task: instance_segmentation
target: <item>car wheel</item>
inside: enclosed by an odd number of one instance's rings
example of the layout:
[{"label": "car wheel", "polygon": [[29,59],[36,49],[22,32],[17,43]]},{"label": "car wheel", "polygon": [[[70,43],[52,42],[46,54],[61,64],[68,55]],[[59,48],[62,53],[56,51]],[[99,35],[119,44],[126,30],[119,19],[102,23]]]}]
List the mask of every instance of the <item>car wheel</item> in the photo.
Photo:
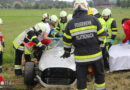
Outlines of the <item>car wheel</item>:
[{"label": "car wheel", "polygon": [[24,84],[28,86],[34,86],[38,83],[35,81],[34,80],[34,79],[36,75],[35,74],[35,70],[34,69],[35,65],[34,62],[27,62],[25,63],[24,74]]}]

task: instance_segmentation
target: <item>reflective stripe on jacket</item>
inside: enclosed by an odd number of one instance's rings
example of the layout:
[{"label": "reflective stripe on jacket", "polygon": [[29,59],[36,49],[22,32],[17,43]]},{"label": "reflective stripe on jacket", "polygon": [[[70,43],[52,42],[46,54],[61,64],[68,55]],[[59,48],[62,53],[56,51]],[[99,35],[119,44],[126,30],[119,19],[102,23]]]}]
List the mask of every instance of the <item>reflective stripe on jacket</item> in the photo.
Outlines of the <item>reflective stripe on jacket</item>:
[{"label": "reflective stripe on jacket", "polygon": [[[16,49],[21,48],[21,49],[24,47],[21,47],[21,44],[25,44],[22,42],[28,43],[27,44],[32,41],[33,42],[38,46],[42,44],[41,43],[37,38],[37,36],[35,30],[32,28],[30,28],[26,30],[19,35],[13,42],[13,44]],[[25,45],[25,46],[26,46],[27,45]]]},{"label": "reflective stripe on jacket", "polygon": [[102,52],[100,48],[99,41],[105,37],[106,35],[106,34],[100,23],[97,19],[97,18],[94,17],[89,15],[86,15],[86,13],[81,13],[83,14],[79,13],[82,14],[77,17],[75,16],[67,25],[64,35],[63,39],[64,43],[64,49],[66,50],[71,49],[71,48],[73,44],[75,48],[74,53],[76,62],[89,62],[98,60],[102,58]]}]

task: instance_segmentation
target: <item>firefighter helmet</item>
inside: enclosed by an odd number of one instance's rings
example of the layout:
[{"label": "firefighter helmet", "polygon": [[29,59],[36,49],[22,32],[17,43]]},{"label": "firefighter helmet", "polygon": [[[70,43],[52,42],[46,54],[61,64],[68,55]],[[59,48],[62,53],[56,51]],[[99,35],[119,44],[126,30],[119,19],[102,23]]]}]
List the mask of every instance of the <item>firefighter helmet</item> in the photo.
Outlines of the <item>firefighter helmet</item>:
[{"label": "firefighter helmet", "polygon": [[111,16],[111,14],[112,14],[110,9],[108,8],[107,8],[103,10],[102,15],[103,16]]},{"label": "firefighter helmet", "polygon": [[61,11],[60,13],[60,17],[66,17],[67,16],[67,12],[65,11]]},{"label": "firefighter helmet", "polygon": [[0,24],[3,24],[3,21],[0,17]]},{"label": "firefighter helmet", "polygon": [[72,14],[69,14],[67,17],[67,21],[70,21],[72,18]]},{"label": "firefighter helmet", "polygon": [[87,4],[86,0],[76,0],[74,4],[74,5],[73,9],[76,10],[80,7],[81,10],[88,11],[88,2]]},{"label": "firefighter helmet", "polygon": [[49,14],[45,13],[42,15],[42,19],[45,20],[47,17],[49,20]]},{"label": "firefighter helmet", "polygon": [[96,8],[92,8],[93,14],[94,15],[98,14],[99,13],[97,9]]},{"label": "firefighter helmet", "polygon": [[54,22],[57,22],[58,18],[56,15],[51,15],[50,20]]},{"label": "firefighter helmet", "polygon": [[41,23],[37,23],[34,27],[36,31],[40,31],[45,32],[45,25],[42,21]]},{"label": "firefighter helmet", "polygon": [[88,15],[93,15],[93,12],[91,7],[89,7],[88,10]]}]

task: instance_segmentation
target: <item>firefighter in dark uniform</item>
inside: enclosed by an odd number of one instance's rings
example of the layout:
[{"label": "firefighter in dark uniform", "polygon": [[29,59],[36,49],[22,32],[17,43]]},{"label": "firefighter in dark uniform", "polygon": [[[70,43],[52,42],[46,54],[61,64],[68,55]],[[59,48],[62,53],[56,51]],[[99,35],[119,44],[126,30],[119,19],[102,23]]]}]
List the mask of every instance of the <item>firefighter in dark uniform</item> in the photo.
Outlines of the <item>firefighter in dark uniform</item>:
[{"label": "firefighter in dark uniform", "polygon": [[13,41],[13,45],[15,49],[15,69],[14,67],[15,71],[15,75],[22,75],[21,65],[22,55],[24,52],[25,54],[25,58],[26,62],[31,61],[30,52],[31,54],[30,50],[30,46],[28,49],[26,45],[27,45],[31,42],[34,42],[37,47],[42,50],[46,48],[46,46],[41,43],[38,39],[37,36],[44,32],[44,23],[38,23],[35,27],[31,28],[28,29],[23,32]]},{"label": "firefighter in dark uniform", "polygon": [[106,90],[105,87],[105,79],[104,70],[104,66],[102,58],[102,52],[100,46],[100,40],[102,41],[101,37],[106,36],[106,33],[102,27],[99,21],[95,17],[86,14],[88,10],[88,8],[86,0],[76,0],[74,6],[74,10],[73,19],[67,24],[64,35],[63,39],[64,43],[64,54],[61,56],[64,58],[66,58],[70,56],[71,49],[72,45],[75,47],[74,54],[74,56],[76,64],[76,68],[77,86],[77,90],[87,90],[86,81],[88,73],[88,66],[90,65],[93,67],[95,75],[95,82],[94,87],[95,85],[95,90]]}]

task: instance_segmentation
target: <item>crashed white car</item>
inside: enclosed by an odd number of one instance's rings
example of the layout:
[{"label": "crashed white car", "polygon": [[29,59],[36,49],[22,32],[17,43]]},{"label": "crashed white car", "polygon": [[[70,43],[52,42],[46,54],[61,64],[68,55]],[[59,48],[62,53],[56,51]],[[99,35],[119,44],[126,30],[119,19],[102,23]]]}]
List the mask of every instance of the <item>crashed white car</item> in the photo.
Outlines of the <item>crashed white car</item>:
[{"label": "crashed white car", "polygon": [[[69,86],[75,84],[76,80],[75,73],[76,69],[75,60],[74,62],[74,57],[72,54],[71,57],[63,59],[63,58],[60,57],[62,56],[64,52],[63,48],[63,44],[62,40],[58,40],[60,41],[52,41],[52,43],[48,46],[53,48],[47,50],[42,54],[39,64],[37,65],[34,64],[34,62],[28,62],[25,64],[24,79],[24,83],[29,86],[34,86],[37,82],[41,82],[39,83],[41,84],[45,87],[58,87]],[[35,67],[37,66],[37,68]]]}]

